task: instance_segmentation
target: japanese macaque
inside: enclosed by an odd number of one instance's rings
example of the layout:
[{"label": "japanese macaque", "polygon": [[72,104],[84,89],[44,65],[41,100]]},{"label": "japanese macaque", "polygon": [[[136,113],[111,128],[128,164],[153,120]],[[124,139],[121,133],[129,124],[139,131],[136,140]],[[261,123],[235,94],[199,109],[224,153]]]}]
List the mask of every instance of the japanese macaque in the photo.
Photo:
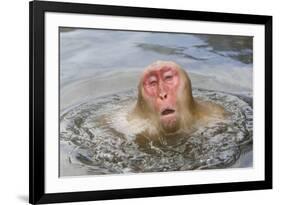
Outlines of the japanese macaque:
[{"label": "japanese macaque", "polygon": [[152,140],[156,140],[162,136],[173,135],[182,131],[187,132],[193,130],[196,126],[208,123],[209,121],[224,119],[226,113],[222,107],[213,103],[201,101],[193,98],[192,91],[191,82],[187,73],[176,63],[168,61],[157,61],[146,68],[141,76],[138,87],[138,98],[135,106],[132,111],[128,116],[128,121],[145,121],[146,125],[142,131],[138,135]]}]

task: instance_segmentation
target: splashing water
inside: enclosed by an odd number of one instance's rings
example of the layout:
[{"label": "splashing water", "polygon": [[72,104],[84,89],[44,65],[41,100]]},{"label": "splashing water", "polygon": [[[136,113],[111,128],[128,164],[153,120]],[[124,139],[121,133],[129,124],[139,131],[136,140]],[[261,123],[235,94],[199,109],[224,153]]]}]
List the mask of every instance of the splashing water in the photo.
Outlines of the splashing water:
[{"label": "splashing water", "polygon": [[[144,125],[139,123],[129,124],[126,119],[126,115],[136,100],[137,95],[136,91],[128,91],[92,100],[86,103],[80,104],[61,113],[60,122],[60,147],[61,151],[60,162],[61,167],[60,172],[60,176],[73,175],[87,175],[150,172],[175,171],[203,169],[226,168],[232,166],[239,158],[243,150],[252,146],[252,137],[253,119],[252,102],[251,97],[239,96],[227,93],[197,89],[193,89],[193,93],[194,97],[199,98],[205,101],[210,101],[221,105],[231,114],[226,121],[214,123],[204,127],[200,127],[189,136],[182,134],[173,138],[173,141],[163,138],[160,143],[149,142],[145,147],[140,147],[135,141],[135,134],[139,132]],[[76,171],[68,171],[72,169]]]}]

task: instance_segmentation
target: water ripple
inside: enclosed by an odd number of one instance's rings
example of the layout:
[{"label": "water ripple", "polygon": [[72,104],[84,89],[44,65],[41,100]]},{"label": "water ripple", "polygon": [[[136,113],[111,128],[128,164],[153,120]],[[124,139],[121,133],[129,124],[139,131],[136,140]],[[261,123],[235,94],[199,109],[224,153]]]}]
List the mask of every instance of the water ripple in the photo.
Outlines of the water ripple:
[{"label": "water ripple", "polygon": [[150,142],[146,145],[142,147],[135,143],[135,133],[140,129],[141,125],[130,127],[126,121],[126,114],[131,108],[132,103],[136,100],[137,93],[132,90],[92,100],[68,109],[61,113],[60,122],[60,149],[61,153],[60,162],[60,176],[73,175],[86,175],[149,172],[176,171],[202,169],[226,168],[234,165],[244,150],[251,149],[252,145],[253,114],[251,96],[239,96],[227,93],[197,89],[193,89],[194,96],[203,100],[214,102],[221,105],[231,114],[227,120],[223,122],[219,122],[200,128],[195,131],[188,137],[184,134],[178,136],[171,141],[163,136],[161,143]]}]

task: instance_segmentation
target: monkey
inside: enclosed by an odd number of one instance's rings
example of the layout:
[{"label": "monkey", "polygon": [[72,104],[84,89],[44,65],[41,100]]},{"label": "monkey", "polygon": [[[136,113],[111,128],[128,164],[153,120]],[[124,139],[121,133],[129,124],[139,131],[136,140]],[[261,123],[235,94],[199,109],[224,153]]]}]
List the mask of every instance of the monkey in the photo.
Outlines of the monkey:
[{"label": "monkey", "polygon": [[140,78],[138,89],[137,101],[134,107],[129,113],[127,117],[128,122],[139,121],[139,122],[143,121],[146,126],[137,134],[137,138],[139,141],[143,141],[143,137],[154,141],[158,140],[161,136],[173,136],[180,132],[190,133],[200,125],[207,125],[209,122],[226,119],[227,113],[223,107],[217,104],[211,102],[207,102],[194,98],[192,94],[192,88],[191,81],[186,71],[182,69],[179,65],[171,61],[156,61],[145,68]]}]

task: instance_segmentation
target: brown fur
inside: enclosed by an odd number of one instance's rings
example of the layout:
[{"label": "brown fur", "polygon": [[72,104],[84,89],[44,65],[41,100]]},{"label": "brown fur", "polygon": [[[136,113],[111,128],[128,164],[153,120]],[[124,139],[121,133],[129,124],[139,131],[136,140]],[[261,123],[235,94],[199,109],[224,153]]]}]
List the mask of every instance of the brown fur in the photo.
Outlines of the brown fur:
[{"label": "brown fur", "polygon": [[[137,120],[148,120],[149,126],[143,132],[138,135],[142,137],[138,141],[143,141],[146,139],[156,140],[160,137],[164,135],[170,135],[181,131],[188,132],[194,129],[198,125],[205,125],[213,120],[224,119],[226,115],[224,108],[219,105],[215,104],[211,102],[204,102],[193,98],[192,91],[191,82],[187,73],[176,64],[172,62],[159,62],[155,62],[159,65],[164,64],[162,65],[168,64],[176,67],[179,72],[180,80],[180,84],[182,92],[179,92],[177,98],[177,106],[179,114],[179,119],[176,126],[171,130],[166,131],[162,129],[160,123],[158,114],[152,110],[143,96],[144,89],[143,91],[142,77],[138,86],[138,98],[135,106],[131,113],[128,116],[128,121]],[[148,67],[145,71],[149,69],[155,65],[155,63]]]}]

